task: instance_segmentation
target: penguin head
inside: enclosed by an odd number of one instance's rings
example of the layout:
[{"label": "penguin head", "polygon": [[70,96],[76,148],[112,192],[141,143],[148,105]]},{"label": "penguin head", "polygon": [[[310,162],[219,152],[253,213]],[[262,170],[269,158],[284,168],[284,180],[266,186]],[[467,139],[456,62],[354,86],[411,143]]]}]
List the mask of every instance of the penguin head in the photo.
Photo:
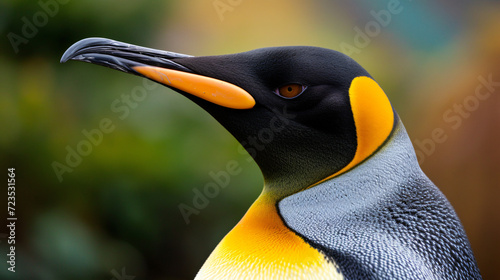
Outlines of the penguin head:
[{"label": "penguin head", "polygon": [[380,148],[389,137],[397,121],[397,117],[384,92],[363,68],[349,57],[333,50],[315,47],[274,47],[227,55],[196,57],[170,52],[141,47],[102,38],[87,38],[72,45],[62,57],[61,62],[72,59],[101,65],[156,81],[179,92],[199,105],[216,119],[238,140],[258,164],[264,176],[267,190],[279,197],[287,196],[347,171],[363,161]]}]

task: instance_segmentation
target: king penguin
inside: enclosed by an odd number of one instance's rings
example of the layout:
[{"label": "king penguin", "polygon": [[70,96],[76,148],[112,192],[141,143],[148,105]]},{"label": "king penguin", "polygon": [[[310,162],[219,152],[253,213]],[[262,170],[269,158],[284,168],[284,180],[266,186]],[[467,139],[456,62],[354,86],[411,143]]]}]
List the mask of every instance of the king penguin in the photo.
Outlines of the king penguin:
[{"label": "king penguin", "polygon": [[196,275],[196,279],[457,279],[469,280],[481,277],[465,231],[448,200],[420,169],[410,140],[403,125],[384,92],[365,69],[346,55],[325,48],[301,46],[264,48],[236,54],[197,57],[142,47],[103,38],[87,38],[72,45],[62,56],[61,61],[76,60],[100,65],[153,80],[177,91],[203,108],[227,129],[246,149],[261,169],[265,183],[261,194],[237,225],[222,239]]}]

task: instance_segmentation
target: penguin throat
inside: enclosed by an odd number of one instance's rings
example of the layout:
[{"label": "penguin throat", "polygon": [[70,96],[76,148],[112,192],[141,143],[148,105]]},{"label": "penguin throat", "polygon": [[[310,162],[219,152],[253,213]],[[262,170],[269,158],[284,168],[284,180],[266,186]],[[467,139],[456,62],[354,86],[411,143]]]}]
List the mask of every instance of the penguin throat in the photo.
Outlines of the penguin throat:
[{"label": "penguin throat", "polygon": [[278,213],[275,200],[264,192],[254,203],[242,219],[224,238],[212,253],[198,273],[195,279],[244,279],[250,276],[254,279],[343,279],[336,265],[321,253],[312,247],[285,225]]}]

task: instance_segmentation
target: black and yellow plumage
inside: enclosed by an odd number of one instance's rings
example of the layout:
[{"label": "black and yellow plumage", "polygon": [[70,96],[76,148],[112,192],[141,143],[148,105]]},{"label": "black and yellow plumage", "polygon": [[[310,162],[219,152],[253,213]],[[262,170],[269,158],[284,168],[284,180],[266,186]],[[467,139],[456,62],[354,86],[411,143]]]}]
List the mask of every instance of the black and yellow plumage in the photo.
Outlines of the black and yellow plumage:
[{"label": "black and yellow plumage", "polygon": [[265,178],[265,185],[261,195],[238,224],[224,238],[211,254],[197,275],[197,279],[481,279],[472,251],[462,226],[449,202],[419,168],[411,143],[400,120],[382,89],[359,64],[339,52],[315,47],[287,47],[267,48],[231,55],[196,57],[141,47],[101,38],[89,38],[76,43],[63,55],[62,61],[79,60],[101,65],[154,80],[178,91],[206,110],[241,142],[267,129],[275,129],[272,140],[262,142],[263,148],[248,151],[258,164]]}]

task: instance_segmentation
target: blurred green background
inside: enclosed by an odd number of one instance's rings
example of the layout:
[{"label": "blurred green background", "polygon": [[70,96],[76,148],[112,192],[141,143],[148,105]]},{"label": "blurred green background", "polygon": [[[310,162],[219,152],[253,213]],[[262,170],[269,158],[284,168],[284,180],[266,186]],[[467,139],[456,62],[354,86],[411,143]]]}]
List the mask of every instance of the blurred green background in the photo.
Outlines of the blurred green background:
[{"label": "blurred green background", "polygon": [[[16,167],[16,274],[7,271],[7,227],[0,228],[0,279],[133,279],[192,279],[218,241],[234,226],[260,192],[263,181],[257,166],[238,151],[239,144],[210,116],[183,97],[161,86],[147,90],[144,99],[136,103],[124,119],[110,108],[112,103],[143,85],[142,79],[93,65],[74,62],[59,64],[60,57],[71,44],[85,37],[106,37],[135,44],[195,55],[211,55],[240,52],[262,47],[286,45],[311,45],[346,51],[369,71],[385,90],[403,120],[420,156],[422,168],[448,197],[464,224],[484,278],[500,280],[500,207],[500,85],[490,86],[491,94],[485,102],[469,103],[482,77],[500,82],[500,3],[496,1],[326,1],[201,0],[185,1],[134,1],[8,0],[0,2],[0,168],[7,178],[7,167]],[[229,161],[237,161],[243,172],[231,177],[230,183],[186,224],[178,208],[181,203],[192,206],[195,193],[213,180],[209,173],[224,170]],[[101,120],[108,118],[115,129],[102,137],[70,172],[63,173],[61,182],[53,170],[53,161],[65,164],[68,148],[75,149],[86,138],[82,131],[98,130]],[[399,3],[398,10],[362,41],[358,32],[377,20],[375,14],[388,8],[388,2]],[[445,141],[429,143],[435,129],[444,130]],[[462,114],[454,110],[456,104],[464,104],[470,110]],[[0,217],[6,224],[7,210],[3,202]],[[1,200],[7,202],[6,185],[0,193]],[[457,120],[451,123],[444,114]]]}]

